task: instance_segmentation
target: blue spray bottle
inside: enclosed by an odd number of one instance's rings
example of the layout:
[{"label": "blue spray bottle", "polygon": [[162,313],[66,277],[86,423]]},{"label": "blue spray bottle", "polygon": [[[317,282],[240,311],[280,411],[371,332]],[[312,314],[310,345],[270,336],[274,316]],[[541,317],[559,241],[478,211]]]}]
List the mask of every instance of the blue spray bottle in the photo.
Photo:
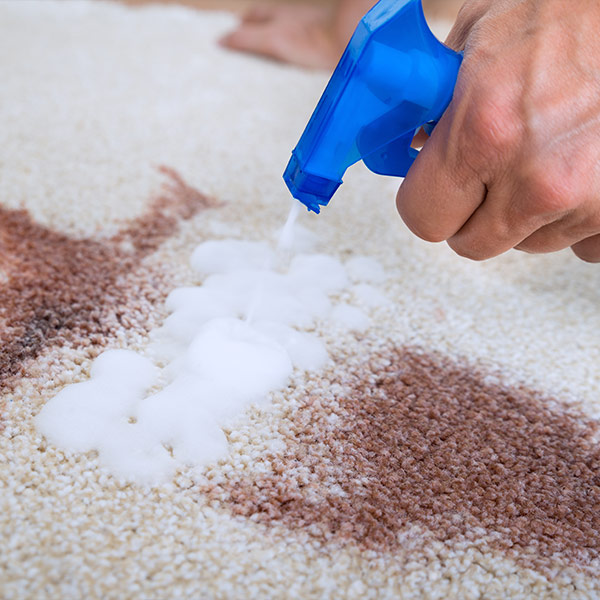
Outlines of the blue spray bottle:
[{"label": "blue spray bottle", "polygon": [[462,56],[440,43],[427,26],[420,0],[380,0],[360,22],[329,82],[296,148],[284,174],[284,179],[293,196],[305,204],[308,209],[318,213],[321,206],[327,205],[340,184],[347,168],[361,159],[370,170],[381,175],[405,176],[419,151],[411,148],[412,139],[419,127],[432,128],[444,112],[452,97]]}]

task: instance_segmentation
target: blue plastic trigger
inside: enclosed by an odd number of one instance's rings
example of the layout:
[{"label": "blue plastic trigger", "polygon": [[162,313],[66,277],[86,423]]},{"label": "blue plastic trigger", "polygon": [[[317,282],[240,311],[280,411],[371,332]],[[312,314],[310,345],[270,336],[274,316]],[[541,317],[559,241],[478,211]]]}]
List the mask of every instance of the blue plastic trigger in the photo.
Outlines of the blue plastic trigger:
[{"label": "blue plastic trigger", "polygon": [[438,41],[427,25],[420,0],[380,0],[360,22],[329,82],[291,158],[283,177],[293,196],[305,204],[308,209],[318,213],[321,206],[327,205],[340,184],[347,168],[361,159],[373,173],[404,177],[419,152],[410,146],[415,133],[421,127],[431,130],[444,112],[452,97],[462,57]]}]

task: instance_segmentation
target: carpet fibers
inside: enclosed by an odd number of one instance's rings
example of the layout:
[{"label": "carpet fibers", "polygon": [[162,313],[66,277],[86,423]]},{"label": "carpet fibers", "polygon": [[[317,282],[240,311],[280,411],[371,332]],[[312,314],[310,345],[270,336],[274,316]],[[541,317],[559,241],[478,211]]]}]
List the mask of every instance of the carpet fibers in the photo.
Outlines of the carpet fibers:
[{"label": "carpet fibers", "polygon": [[168,316],[164,301],[173,288],[203,284],[188,262],[196,245],[212,239],[273,240],[291,205],[280,175],[325,83],[325,76],[223,50],[215,41],[235,24],[232,15],[197,12],[175,6],[132,8],[106,2],[0,2],[0,482],[0,596],[5,599],[328,598],[600,598],[600,336],[600,267],[580,262],[568,252],[539,257],[513,252],[484,263],[470,263],[444,247],[414,239],[394,213],[395,182],[355,167],[321,216],[302,214],[299,223],[318,251],[344,262],[361,255],[377,260],[385,270],[386,280],[349,285],[336,300],[362,309],[371,325],[353,332],[324,317],[310,331],[325,343],[331,361],[317,372],[295,371],[286,387],[239,415],[225,428],[229,455],[203,467],[181,466],[171,481],[144,486],[115,475],[101,464],[96,452],[78,453],[55,446],[37,431],[34,417],[67,385],[88,380],[92,360],[105,350],[127,348],[145,355],[153,332]]}]

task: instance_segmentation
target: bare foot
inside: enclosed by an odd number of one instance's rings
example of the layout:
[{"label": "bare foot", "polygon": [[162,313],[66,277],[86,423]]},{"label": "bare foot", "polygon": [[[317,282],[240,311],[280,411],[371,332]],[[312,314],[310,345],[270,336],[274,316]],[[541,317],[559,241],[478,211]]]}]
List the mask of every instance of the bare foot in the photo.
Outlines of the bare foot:
[{"label": "bare foot", "polygon": [[[277,60],[311,68],[331,69],[335,66],[359,21],[370,8],[375,4],[375,0],[338,0],[321,6],[296,4],[290,5],[258,5],[249,11],[235,30],[221,39],[220,43],[224,46],[236,50],[262,55]],[[423,0],[427,14],[435,19],[454,19],[462,0]]]},{"label": "bare foot", "polygon": [[237,50],[262,55],[276,60],[310,68],[330,69],[336,65],[348,40],[339,38],[333,23],[333,16],[330,8],[305,5],[279,6],[264,5],[253,8],[244,16],[238,28],[221,39],[221,45]]}]

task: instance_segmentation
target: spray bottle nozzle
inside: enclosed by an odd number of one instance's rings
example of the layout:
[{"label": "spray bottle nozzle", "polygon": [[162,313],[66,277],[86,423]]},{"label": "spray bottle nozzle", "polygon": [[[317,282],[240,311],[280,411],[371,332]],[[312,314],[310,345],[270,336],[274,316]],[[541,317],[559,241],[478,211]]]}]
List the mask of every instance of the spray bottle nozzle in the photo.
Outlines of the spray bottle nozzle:
[{"label": "spray bottle nozzle", "polygon": [[308,209],[318,213],[320,212],[320,206],[326,206],[339,186],[343,182],[340,180],[333,180],[306,172],[302,169],[302,165],[295,151],[294,151],[284,174],[284,178],[294,198],[300,200]]},{"label": "spray bottle nozzle", "polygon": [[381,175],[405,176],[418,152],[410,147],[417,130],[423,126],[433,127],[451,100],[462,56],[441,44],[429,29],[422,11],[421,0],[381,0],[360,22],[301,138],[284,173],[284,179],[293,196],[305,204],[308,209],[318,213],[328,203],[340,184],[347,168],[361,159],[370,170]]}]

